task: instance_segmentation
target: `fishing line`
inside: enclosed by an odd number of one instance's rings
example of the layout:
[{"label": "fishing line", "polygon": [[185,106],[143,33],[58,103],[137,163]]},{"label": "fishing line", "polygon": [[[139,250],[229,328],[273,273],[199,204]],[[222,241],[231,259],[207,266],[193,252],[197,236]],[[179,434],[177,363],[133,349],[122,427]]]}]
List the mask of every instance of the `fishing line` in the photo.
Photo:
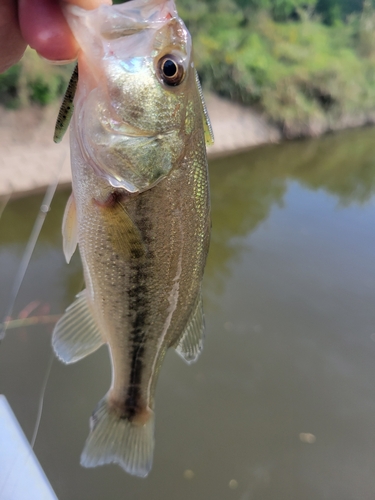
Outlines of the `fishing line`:
[{"label": "fishing line", "polygon": [[[42,415],[44,403],[44,399],[46,391],[47,385],[50,375],[54,358],[54,353],[52,352],[50,357],[44,377],[42,384],[41,392],[40,394],[37,413],[36,420],[32,436],[30,443],[31,448],[34,449],[34,447],[37,437],[40,426]],[[55,316],[47,317],[48,319],[53,318],[54,321],[57,321],[59,319],[60,315],[56,317]]]},{"label": "fishing line", "polygon": [[[32,437],[30,443],[31,449],[33,449],[35,444],[39,429],[42,415],[45,394],[47,385],[52,367],[53,362],[54,358],[53,352],[50,357],[45,376],[43,382],[42,387],[38,409],[36,422],[34,428]],[[9,479],[11,475],[10,472],[12,470],[13,464],[9,472],[8,476],[3,485],[4,489],[5,489],[8,483]],[[24,463],[26,464],[31,457],[31,451],[25,458]],[[16,485],[15,483],[12,489],[11,495]],[[17,457],[14,461],[14,465],[17,461]]]},{"label": "fishing line", "polygon": [[30,236],[28,241],[14,280],[10,295],[9,300],[2,323],[2,327],[0,330],[0,341],[4,339],[7,328],[7,319],[11,317],[13,311],[14,305],[27,270],[40,233],[54,195],[57,188],[63,164],[65,160],[66,154],[64,154],[63,160],[60,165],[54,180],[47,188]]},{"label": "fishing line", "polygon": [[[62,168],[66,158],[66,153],[65,153],[55,175],[54,179],[47,188],[30,236],[23,255],[12,287],[7,309],[0,329],[0,342],[4,339],[7,329],[7,319],[11,317],[15,303],[39,236],[47,214],[50,209],[50,205],[57,188]],[[30,444],[33,450],[40,426],[43,409],[45,393],[50,375],[54,358],[54,354],[52,351],[43,382],[38,407],[37,416]],[[0,218],[11,196],[11,194],[6,197],[4,202],[0,205]],[[8,481],[9,475],[5,483]]]},{"label": "fishing line", "polygon": [[11,197],[12,193],[10,193],[6,195],[2,197],[1,196],[0,209],[0,218],[1,218],[6,207]]},{"label": "fishing line", "polygon": [[45,375],[42,385],[38,408],[37,416],[32,437],[30,441],[31,448],[33,449],[35,444],[39,429],[43,410],[44,400],[45,394],[53,363],[55,355],[52,351],[49,361]]},{"label": "fishing line", "polygon": [[[44,403],[44,399],[48,382],[50,375],[53,363],[55,357],[54,352],[52,352],[50,358],[45,375],[42,385],[39,401],[37,416],[32,437],[30,441],[31,448],[33,449],[36,441],[39,429],[42,416],[43,409]],[[59,314],[59,319],[61,316]],[[84,281],[82,284],[83,285]]]}]

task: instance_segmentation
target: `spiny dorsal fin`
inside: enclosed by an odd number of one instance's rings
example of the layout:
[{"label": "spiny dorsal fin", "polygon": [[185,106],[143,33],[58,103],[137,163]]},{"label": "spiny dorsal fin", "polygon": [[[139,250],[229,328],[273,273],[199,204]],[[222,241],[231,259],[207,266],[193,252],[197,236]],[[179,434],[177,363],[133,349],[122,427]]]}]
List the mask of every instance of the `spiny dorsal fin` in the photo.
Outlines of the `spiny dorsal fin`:
[{"label": "spiny dorsal fin", "polygon": [[87,300],[87,292],[84,290],[78,294],[76,299],[67,309],[65,313],[59,320],[55,326],[52,338],[52,345],[55,352],[61,361],[68,364],[78,361],[98,349],[104,342],[103,338],[99,330]]},{"label": "spiny dorsal fin", "polygon": [[70,263],[71,258],[75,251],[77,246],[78,236],[77,226],[76,211],[76,206],[74,197],[73,192],[69,198],[66,206],[64,214],[62,227],[63,243],[63,249],[64,253],[67,263]]},{"label": "spiny dorsal fin", "polygon": [[64,96],[62,104],[59,111],[55,127],[54,137],[53,139],[55,143],[59,143],[62,139],[69,125],[74,109],[74,105],[73,103],[78,81],[78,64],[77,64],[70,79],[67,89]]},{"label": "spiny dorsal fin", "polygon": [[182,334],[175,348],[178,354],[189,364],[196,361],[203,347],[204,322],[202,298],[200,291],[197,296],[196,301],[192,310],[192,313]]},{"label": "spiny dorsal fin", "polygon": [[214,136],[212,127],[208,113],[207,108],[204,97],[200,81],[197,71],[195,71],[196,81],[201,101],[202,106],[203,118],[204,129],[205,139],[206,145],[213,145],[214,143]]}]

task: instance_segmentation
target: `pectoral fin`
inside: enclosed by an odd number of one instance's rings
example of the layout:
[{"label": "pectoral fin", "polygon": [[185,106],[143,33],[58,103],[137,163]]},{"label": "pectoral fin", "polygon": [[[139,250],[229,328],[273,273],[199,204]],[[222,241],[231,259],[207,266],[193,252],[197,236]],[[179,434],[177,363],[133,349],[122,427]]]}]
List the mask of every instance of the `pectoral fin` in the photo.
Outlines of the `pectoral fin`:
[{"label": "pectoral fin", "polygon": [[196,77],[196,81],[201,101],[202,107],[203,122],[205,139],[206,145],[214,145],[214,135],[210,119],[208,113],[201,85],[197,71],[195,73]]},{"label": "pectoral fin", "polygon": [[67,309],[65,313],[59,320],[55,326],[52,338],[52,345],[56,354],[63,362],[68,364],[78,361],[98,349],[104,342],[88,303],[86,289],[78,294],[76,299]]},{"label": "pectoral fin", "polygon": [[200,292],[197,297],[196,302],[191,315],[183,333],[175,347],[178,354],[189,364],[196,361],[203,347],[204,321],[202,298]]},{"label": "pectoral fin", "polygon": [[69,263],[76,249],[78,237],[77,225],[76,212],[76,206],[74,197],[72,192],[69,198],[66,206],[64,214],[62,227],[63,241],[63,249],[64,253],[67,263]]},{"label": "pectoral fin", "polygon": [[122,204],[117,202],[112,209],[108,210],[108,218],[107,231],[115,250],[126,258],[139,259],[143,258],[146,254],[146,248],[139,230],[130,217],[126,209]]}]

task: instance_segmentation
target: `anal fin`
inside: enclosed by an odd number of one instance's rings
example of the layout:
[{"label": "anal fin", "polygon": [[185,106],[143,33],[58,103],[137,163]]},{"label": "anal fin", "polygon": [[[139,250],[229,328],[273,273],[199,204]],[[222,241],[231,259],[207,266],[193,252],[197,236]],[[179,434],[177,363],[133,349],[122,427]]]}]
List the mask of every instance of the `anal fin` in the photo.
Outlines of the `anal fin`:
[{"label": "anal fin", "polygon": [[87,294],[85,289],[78,294],[76,299],[67,309],[65,313],[59,320],[55,326],[52,338],[52,346],[58,358],[65,363],[69,364],[78,361],[98,349],[104,342],[103,338],[100,332],[87,300]]},{"label": "anal fin", "polygon": [[175,346],[177,353],[189,364],[196,361],[203,347],[204,321],[203,308],[201,292],[199,292],[197,296],[196,301],[192,310],[192,313],[182,334],[178,342]]}]

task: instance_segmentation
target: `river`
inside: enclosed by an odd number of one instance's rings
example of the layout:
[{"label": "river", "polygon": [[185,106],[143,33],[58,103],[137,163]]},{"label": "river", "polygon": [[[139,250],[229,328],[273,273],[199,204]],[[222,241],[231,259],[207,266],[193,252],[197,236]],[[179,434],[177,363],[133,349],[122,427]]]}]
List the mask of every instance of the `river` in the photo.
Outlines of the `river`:
[{"label": "river", "polygon": [[[204,283],[204,296],[207,332],[204,350],[197,363],[188,367],[171,349],[163,365],[156,395],[156,445],[153,470],[147,479],[132,478],[115,465],[85,470],[78,462],[88,431],[89,416],[110,385],[110,363],[106,347],[77,363],[66,367],[54,358],[45,393],[43,411],[34,451],[60,500],[104,499],[155,500],[373,500],[375,492],[375,129],[368,128],[314,139],[261,147],[239,155],[210,161],[213,234]],[[83,285],[79,256],[75,254],[69,267],[63,259],[60,227],[63,211],[69,192],[59,191],[54,198],[14,308],[13,316],[61,314]],[[27,436],[32,438],[42,387],[52,355],[50,344],[52,324],[9,329],[0,349],[0,393],[5,394]],[[9,202],[0,221],[0,306],[5,310],[11,286],[43,197],[35,196]]]}]

